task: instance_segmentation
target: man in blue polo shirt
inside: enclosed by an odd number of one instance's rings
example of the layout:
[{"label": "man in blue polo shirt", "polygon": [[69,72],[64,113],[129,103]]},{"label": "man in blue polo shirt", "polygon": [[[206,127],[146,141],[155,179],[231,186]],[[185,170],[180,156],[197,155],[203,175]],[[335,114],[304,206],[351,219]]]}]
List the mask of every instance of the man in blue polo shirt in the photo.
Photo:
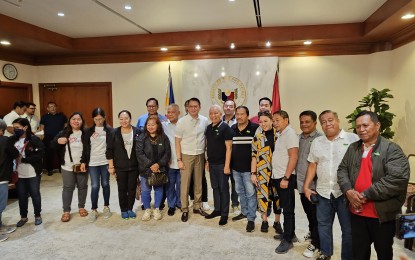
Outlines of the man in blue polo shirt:
[{"label": "man in blue polo shirt", "polygon": [[230,167],[232,144],[232,139],[233,133],[229,126],[221,120],[222,110],[219,105],[212,105],[209,110],[209,117],[212,123],[208,125],[205,134],[206,137],[208,169],[210,174],[211,186],[213,190],[214,204],[215,209],[212,213],[205,217],[207,219],[212,219],[219,216],[221,217],[219,223],[220,226],[226,225],[228,220],[230,199],[229,185]]},{"label": "man in blue polo shirt", "polygon": [[142,130],[144,129],[144,126],[148,116],[153,115],[157,115],[159,118],[161,122],[167,122],[167,118],[163,115],[157,113],[159,107],[158,100],[154,98],[150,98],[146,101],[146,105],[148,113],[141,115],[138,119],[138,121],[136,127]]},{"label": "man in blue polo shirt", "polygon": [[236,108],[236,121],[238,122],[231,127],[233,131],[232,154],[231,167],[233,176],[235,180],[236,191],[240,197],[241,213],[238,215],[232,218],[232,221],[236,221],[247,218],[248,222],[246,228],[246,232],[253,232],[255,227],[255,222],[257,206],[256,190],[254,185],[251,180],[251,152],[252,140],[259,125],[249,121],[249,109],[245,106],[240,106]]}]

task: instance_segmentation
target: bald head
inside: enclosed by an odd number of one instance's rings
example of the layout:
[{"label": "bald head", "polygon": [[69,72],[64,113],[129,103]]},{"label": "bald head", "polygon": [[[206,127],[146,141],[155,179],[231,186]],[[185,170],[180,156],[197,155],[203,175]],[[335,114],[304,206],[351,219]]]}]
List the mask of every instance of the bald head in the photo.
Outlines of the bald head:
[{"label": "bald head", "polygon": [[215,104],[211,106],[209,110],[209,117],[213,125],[220,123],[222,116],[222,109],[219,105]]}]

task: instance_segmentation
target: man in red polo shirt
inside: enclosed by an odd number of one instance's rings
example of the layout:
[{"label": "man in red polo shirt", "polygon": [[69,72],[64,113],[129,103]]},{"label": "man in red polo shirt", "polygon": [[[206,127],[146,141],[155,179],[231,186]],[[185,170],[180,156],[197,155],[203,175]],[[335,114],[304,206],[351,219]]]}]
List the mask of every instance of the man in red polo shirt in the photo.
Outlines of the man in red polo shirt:
[{"label": "man in red polo shirt", "polygon": [[393,238],[395,234],[395,218],[400,212],[405,199],[410,172],[408,160],[400,147],[396,144],[380,136],[379,131],[381,125],[375,112],[363,111],[356,116],[356,130],[361,140],[350,145],[338,169],[338,183],[342,191],[347,197],[351,214],[352,244],[353,260],[370,259],[371,251],[371,244],[373,243],[379,259],[391,260],[393,256]]}]

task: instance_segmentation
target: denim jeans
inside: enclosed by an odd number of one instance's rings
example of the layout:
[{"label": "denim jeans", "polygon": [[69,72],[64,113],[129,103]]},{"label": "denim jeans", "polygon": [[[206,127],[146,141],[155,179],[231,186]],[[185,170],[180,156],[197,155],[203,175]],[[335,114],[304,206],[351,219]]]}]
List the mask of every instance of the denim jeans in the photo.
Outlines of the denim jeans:
[{"label": "denim jeans", "polygon": [[291,242],[295,232],[295,195],[294,191],[296,184],[296,175],[292,174],[288,182],[288,187],[284,189],[281,188],[280,185],[282,178],[278,179],[275,179],[274,185],[275,185],[280,201],[280,206],[282,210],[284,218],[283,229],[284,227],[284,232],[283,237],[286,242]]},{"label": "denim jeans", "polygon": [[251,172],[240,172],[233,170],[233,177],[235,181],[235,189],[238,194],[240,199],[241,211],[243,215],[247,216],[248,221],[255,221],[256,215],[257,205],[256,190],[254,185],[251,181]]},{"label": "denim jeans", "polygon": [[35,217],[40,217],[41,209],[41,202],[40,185],[40,181],[41,175],[29,178],[19,178],[16,186],[19,200],[19,204],[20,214],[21,218],[27,218],[28,212],[28,195],[30,195],[33,204]]},{"label": "denim jeans", "polygon": [[209,165],[209,169],[211,184],[213,190],[214,204],[215,211],[220,211],[222,217],[228,217],[229,213],[230,196],[229,187],[229,175],[224,175],[224,164],[217,165]]},{"label": "denim jeans", "polygon": [[7,205],[8,195],[8,183],[3,183],[1,184],[0,185],[0,228],[2,225],[2,213],[5,209]]},{"label": "denim jeans", "polygon": [[172,169],[170,168],[168,172],[168,177],[169,181],[167,185],[167,190],[166,194],[167,196],[168,206],[169,208],[173,208],[177,207],[181,208],[180,191],[181,180],[180,175],[180,170],[178,169]]},{"label": "denim jeans", "polygon": [[98,208],[98,202],[100,186],[101,185],[103,189],[104,205],[105,206],[109,206],[110,194],[109,174],[108,169],[108,165],[101,165],[99,166],[90,166],[88,170],[91,180],[91,200],[92,208],[93,210]]},{"label": "denim jeans", "polygon": [[238,194],[236,190],[235,184],[235,180],[233,174],[233,172],[232,171],[230,175],[231,185],[231,200],[232,204],[231,205],[232,207],[236,207],[240,205],[239,201],[238,200]]},{"label": "denim jeans", "polygon": [[141,182],[141,200],[143,204],[145,209],[149,209],[150,208],[151,198],[151,193],[152,187],[154,190],[154,208],[159,208],[162,200],[164,187],[163,185],[157,186],[148,186],[146,183],[146,178],[142,176],[140,176]]},{"label": "denim jeans", "polygon": [[319,195],[318,196],[319,201],[317,205],[317,215],[318,229],[320,241],[320,247],[322,254],[329,256],[333,256],[333,232],[332,227],[336,212],[338,217],[342,232],[342,241],[341,260],[348,260],[353,259],[352,254],[352,239],[351,230],[350,213],[346,201],[345,196],[343,195],[335,199],[332,194],[330,199],[327,199]]}]

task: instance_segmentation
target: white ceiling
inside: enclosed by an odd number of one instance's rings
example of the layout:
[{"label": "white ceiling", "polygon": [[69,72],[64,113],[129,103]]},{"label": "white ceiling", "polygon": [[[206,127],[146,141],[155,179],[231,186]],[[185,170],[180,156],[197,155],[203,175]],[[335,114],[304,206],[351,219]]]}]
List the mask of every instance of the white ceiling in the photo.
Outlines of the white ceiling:
[{"label": "white ceiling", "polygon": [[[0,13],[37,26],[74,38],[85,37],[142,34],[146,32],[99,4],[100,3],[135,23],[154,33],[184,31],[191,31],[236,28],[249,28],[256,27],[254,5],[252,0],[236,0],[232,2],[225,0],[76,0],[0,0]],[[361,22],[365,20],[387,0],[260,0],[260,4],[263,27],[299,25],[332,24]],[[126,3],[132,5],[132,10],[128,11],[123,8]],[[66,17],[58,17],[57,12],[64,12]],[[10,3],[15,3],[18,7]]]}]

